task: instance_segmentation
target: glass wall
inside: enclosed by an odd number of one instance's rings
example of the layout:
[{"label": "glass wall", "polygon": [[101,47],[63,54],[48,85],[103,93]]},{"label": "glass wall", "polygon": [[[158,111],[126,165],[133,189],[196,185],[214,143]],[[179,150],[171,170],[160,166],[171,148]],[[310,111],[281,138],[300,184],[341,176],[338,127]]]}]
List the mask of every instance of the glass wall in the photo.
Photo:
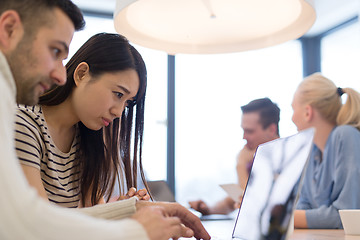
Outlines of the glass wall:
[{"label": "glass wall", "polygon": [[296,129],[291,120],[292,113],[291,104],[293,94],[298,84],[302,79],[302,65],[301,46],[299,41],[292,41],[273,47],[240,53],[216,55],[176,55],[176,171],[176,194],[178,202],[185,204],[190,200],[201,198],[206,200],[210,203],[215,202],[226,195],[218,185],[222,183],[237,183],[235,166],[236,162],[236,155],[245,143],[242,137],[242,131],[240,127],[241,113],[240,107],[252,100],[257,98],[268,97],[278,104],[281,109],[280,136],[286,136],[295,133]]},{"label": "glass wall", "polygon": [[347,26],[323,38],[321,43],[322,59],[321,65],[323,74],[327,77],[335,82],[338,87],[350,87],[360,91],[360,25],[357,21],[357,23]]}]

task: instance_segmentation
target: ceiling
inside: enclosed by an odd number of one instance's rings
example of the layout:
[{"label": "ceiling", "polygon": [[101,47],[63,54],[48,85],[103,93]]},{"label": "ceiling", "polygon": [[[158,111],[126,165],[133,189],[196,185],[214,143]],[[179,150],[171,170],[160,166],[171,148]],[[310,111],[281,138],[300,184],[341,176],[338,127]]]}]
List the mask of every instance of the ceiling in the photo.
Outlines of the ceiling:
[{"label": "ceiling", "polygon": [[317,19],[313,26],[306,35],[316,35],[321,33],[331,28],[352,18],[356,16],[360,13],[360,1],[356,0],[314,0],[314,4],[317,16]]},{"label": "ceiling", "polygon": [[[316,21],[312,28],[304,35],[311,36],[319,34],[339,24],[356,16],[360,13],[360,0],[312,0],[316,9],[317,17]],[[104,13],[112,14],[115,7],[115,0],[73,0],[74,3],[78,5],[81,9],[93,11],[98,11]]]}]

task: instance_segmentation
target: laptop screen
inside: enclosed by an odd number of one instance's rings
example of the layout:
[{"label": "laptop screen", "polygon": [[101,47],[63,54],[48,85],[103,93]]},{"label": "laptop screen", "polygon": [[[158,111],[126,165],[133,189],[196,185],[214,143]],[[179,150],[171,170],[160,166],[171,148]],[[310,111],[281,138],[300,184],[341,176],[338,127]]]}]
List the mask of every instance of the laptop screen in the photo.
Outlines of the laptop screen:
[{"label": "laptop screen", "polygon": [[147,181],[148,186],[152,195],[154,199],[154,201],[160,201],[175,202],[175,197],[173,193],[169,187],[166,181],[162,180],[158,180],[156,181]]},{"label": "laptop screen", "polygon": [[303,170],[307,162],[311,148],[314,131],[313,129],[307,129],[289,137],[277,139],[259,146],[255,154],[250,176],[244,194],[233,232],[233,239],[255,240],[264,239],[285,239],[289,224],[292,217],[292,213],[297,199],[302,177]]}]

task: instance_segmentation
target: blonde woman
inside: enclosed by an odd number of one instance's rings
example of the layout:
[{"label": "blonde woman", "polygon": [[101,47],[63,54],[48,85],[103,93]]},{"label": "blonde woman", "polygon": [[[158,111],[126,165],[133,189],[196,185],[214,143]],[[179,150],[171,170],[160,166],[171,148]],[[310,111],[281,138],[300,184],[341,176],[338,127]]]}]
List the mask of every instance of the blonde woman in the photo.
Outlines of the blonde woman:
[{"label": "blonde woman", "polygon": [[[296,228],[342,228],[341,222],[338,212],[339,209],[353,209],[360,208],[360,189],[358,186],[360,179],[360,94],[351,88],[339,88],[331,81],[318,73],[316,73],[306,78],[301,82],[296,91],[292,103],[293,115],[292,119],[299,131],[311,127],[315,128],[314,145],[310,157],[310,162],[306,172],[304,183],[298,204],[295,213],[294,224]],[[342,95],[346,95],[346,102],[342,104]]]}]

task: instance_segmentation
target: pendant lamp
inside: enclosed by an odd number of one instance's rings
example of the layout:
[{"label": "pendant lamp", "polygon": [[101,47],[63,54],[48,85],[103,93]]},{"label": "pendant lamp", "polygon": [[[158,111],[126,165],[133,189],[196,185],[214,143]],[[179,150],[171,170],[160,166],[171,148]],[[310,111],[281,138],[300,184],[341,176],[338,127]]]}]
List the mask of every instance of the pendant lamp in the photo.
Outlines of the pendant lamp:
[{"label": "pendant lamp", "polygon": [[315,21],[316,14],[311,0],[116,0],[116,8],[114,12],[114,24],[117,32],[127,37],[131,42],[145,47],[164,51],[172,55],[179,53],[190,54],[204,54],[229,53],[263,48],[298,38],[308,31]]}]

